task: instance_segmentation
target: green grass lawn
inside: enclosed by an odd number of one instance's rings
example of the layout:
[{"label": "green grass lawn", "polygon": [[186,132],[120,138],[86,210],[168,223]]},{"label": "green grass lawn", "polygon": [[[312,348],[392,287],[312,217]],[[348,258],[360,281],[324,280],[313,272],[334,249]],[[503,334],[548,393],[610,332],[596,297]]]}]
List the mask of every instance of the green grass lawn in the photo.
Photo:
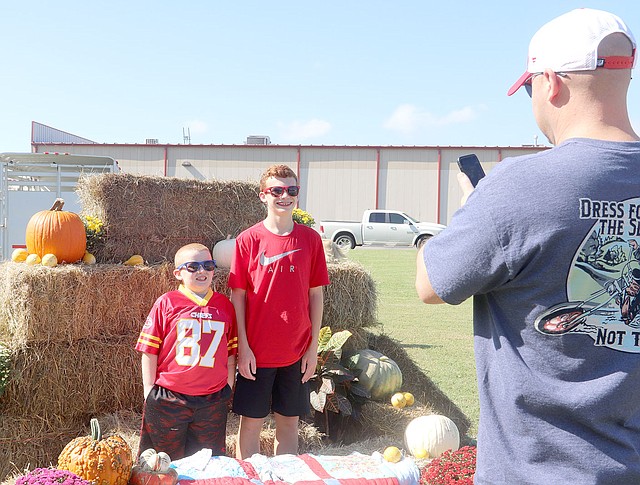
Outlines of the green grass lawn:
[{"label": "green grass lawn", "polygon": [[400,342],[413,360],[424,372],[468,417],[472,424],[468,434],[472,437],[476,437],[479,414],[479,409],[473,349],[472,322],[472,304],[471,299],[458,306],[442,305],[426,305],[419,300],[414,287],[416,249],[376,248],[357,248],[349,252],[348,258],[358,262],[368,269],[376,283],[378,295],[378,316],[382,326],[380,331]]}]

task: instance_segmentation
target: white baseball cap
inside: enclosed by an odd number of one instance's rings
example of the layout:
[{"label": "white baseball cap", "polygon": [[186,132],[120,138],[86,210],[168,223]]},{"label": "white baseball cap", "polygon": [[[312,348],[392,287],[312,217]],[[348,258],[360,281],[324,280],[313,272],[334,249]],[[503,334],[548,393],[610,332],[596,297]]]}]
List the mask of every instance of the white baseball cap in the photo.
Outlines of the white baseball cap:
[{"label": "white baseball cap", "polygon": [[[546,68],[558,72],[587,71],[594,70],[599,67],[614,69],[631,69],[635,63],[636,43],[632,33],[624,22],[617,16],[606,11],[584,8],[573,10],[554,19],[543,26],[535,33],[529,45],[527,69],[508,91],[509,96],[516,92],[534,73],[542,73]],[[598,47],[603,38],[613,33],[623,33],[629,38],[633,46],[633,52],[631,56],[611,56],[603,58],[598,58],[597,53]]]}]

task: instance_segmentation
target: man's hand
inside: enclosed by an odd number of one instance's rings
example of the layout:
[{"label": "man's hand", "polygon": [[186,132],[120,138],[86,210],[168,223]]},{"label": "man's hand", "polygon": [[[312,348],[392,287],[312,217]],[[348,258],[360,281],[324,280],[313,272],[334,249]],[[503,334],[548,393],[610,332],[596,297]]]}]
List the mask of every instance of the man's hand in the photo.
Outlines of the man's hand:
[{"label": "man's hand", "polygon": [[457,180],[460,187],[463,193],[461,200],[461,206],[463,206],[466,202],[471,193],[473,192],[474,188],[470,180],[466,174],[459,172],[457,175]]}]

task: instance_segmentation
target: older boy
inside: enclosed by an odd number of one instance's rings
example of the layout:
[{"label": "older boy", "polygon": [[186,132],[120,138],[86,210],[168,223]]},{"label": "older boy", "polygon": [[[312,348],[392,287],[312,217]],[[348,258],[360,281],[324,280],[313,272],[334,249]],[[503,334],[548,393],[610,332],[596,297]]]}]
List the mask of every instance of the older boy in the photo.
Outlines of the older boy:
[{"label": "older boy", "polygon": [[142,353],[142,374],[145,399],[139,451],[151,448],[168,453],[173,460],[193,454],[203,448],[211,448],[215,455],[224,455],[228,406],[235,377],[235,357],[237,349],[237,329],[234,309],[228,298],[211,290],[215,266],[208,247],[194,242],[180,248],[175,255],[174,277],[182,283],[178,290],[171,291],[158,298],[147,318],[135,348]]},{"label": "older boy", "polygon": [[232,289],[231,300],[235,308],[238,321],[238,373],[232,410],[241,416],[236,453],[237,458],[245,459],[260,451],[260,434],[265,417],[273,410],[276,426],[274,454],[298,453],[298,418],[309,413],[309,396],[308,381],[314,373],[317,361],[317,342],[323,314],[323,286],[329,283],[323,247],[319,234],[311,228],[294,223],[292,214],[298,200],[299,189],[297,175],[287,165],[275,165],[268,168],[261,177],[259,198],[267,207],[266,219],[246,230],[238,236],[228,284]]}]

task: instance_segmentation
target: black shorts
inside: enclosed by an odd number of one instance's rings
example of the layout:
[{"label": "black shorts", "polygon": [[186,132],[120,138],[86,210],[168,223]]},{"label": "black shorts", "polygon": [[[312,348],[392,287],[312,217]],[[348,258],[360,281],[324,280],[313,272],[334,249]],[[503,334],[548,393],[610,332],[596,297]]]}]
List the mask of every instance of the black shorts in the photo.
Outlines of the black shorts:
[{"label": "black shorts", "polygon": [[264,418],[272,411],[284,416],[291,417],[295,416],[304,417],[310,413],[309,390],[309,384],[301,382],[303,374],[301,370],[301,360],[289,366],[277,368],[258,368],[255,380],[246,379],[238,373],[233,402],[233,412],[240,415],[255,418]]},{"label": "black shorts", "polygon": [[231,388],[227,385],[218,392],[203,396],[190,396],[174,392],[159,386],[155,385],[147,397],[144,404],[138,455],[149,448],[168,453],[172,460],[189,456],[204,448],[212,449],[214,455],[225,455],[226,428],[228,409],[228,402],[231,396]]}]

